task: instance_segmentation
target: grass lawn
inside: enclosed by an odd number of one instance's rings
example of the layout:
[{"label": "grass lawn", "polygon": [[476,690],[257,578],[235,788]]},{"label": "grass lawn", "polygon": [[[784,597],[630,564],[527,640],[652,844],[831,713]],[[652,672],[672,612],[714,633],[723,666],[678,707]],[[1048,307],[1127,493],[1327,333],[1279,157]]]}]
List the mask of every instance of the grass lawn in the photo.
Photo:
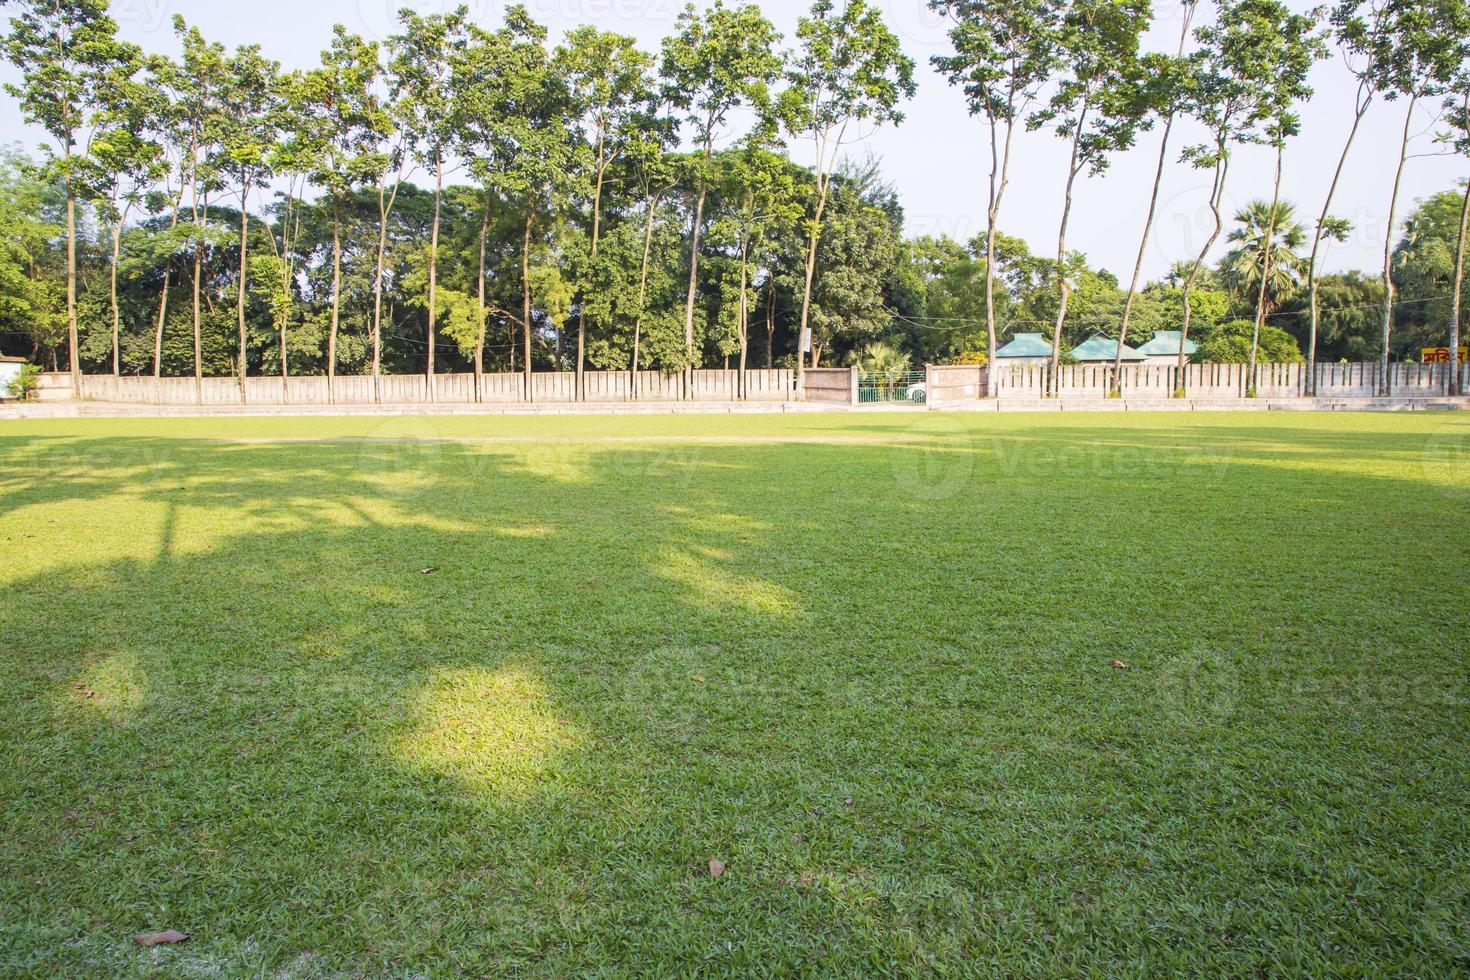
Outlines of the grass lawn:
[{"label": "grass lawn", "polygon": [[[1470,967],[1470,416],[1339,414],[959,416],[923,413],[741,417],[101,421],[0,423],[0,974],[323,975],[566,973],[1451,974]],[[167,928],[193,935],[185,945],[146,951],[128,937]]]}]

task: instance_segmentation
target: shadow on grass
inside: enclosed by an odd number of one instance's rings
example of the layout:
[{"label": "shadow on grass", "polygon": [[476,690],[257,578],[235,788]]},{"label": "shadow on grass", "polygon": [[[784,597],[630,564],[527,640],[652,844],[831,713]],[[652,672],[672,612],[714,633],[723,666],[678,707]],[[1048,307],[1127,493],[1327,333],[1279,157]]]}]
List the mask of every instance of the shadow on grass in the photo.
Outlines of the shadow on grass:
[{"label": "shadow on grass", "polygon": [[[918,972],[963,962],[1034,974],[1089,969],[1308,970],[1356,963],[1449,971],[1465,963],[1466,674],[1445,633],[1464,637],[1464,545],[1437,565],[1416,555],[1454,526],[1437,489],[1405,480],[1230,464],[1214,482],[1185,486],[1178,468],[1019,471],[937,435],[938,446],[516,447],[413,443],[223,445],[179,440],[73,441],[49,472],[33,468],[45,445],[0,444],[3,532],[45,534],[0,581],[0,611],[27,628],[5,642],[0,788],[9,845],[0,857],[8,964],[15,970],[468,972],[889,970]],[[1344,548],[1314,522],[1361,518],[1369,500],[1406,520],[1406,548]],[[132,932],[169,926],[194,933],[191,945],[151,957],[120,942]],[[1407,593],[1458,618],[1431,627],[1398,597]]]}]

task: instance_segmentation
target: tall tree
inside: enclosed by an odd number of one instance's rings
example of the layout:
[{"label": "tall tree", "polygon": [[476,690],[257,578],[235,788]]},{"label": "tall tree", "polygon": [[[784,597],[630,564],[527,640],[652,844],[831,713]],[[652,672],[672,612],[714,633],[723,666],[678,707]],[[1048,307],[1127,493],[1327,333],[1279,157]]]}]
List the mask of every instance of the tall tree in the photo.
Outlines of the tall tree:
[{"label": "tall tree", "polygon": [[997,240],[1001,208],[1008,185],[1016,121],[1026,118],[1055,67],[1057,22],[1053,0],[930,0],[931,8],[948,16],[954,22],[948,34],[955,53],[933,58],[934,64],[953,84],[963,86],[971,114],[984,116],[988,131],[990,158],[985,255],[985,309],[987,333],[988,397],[994,394],[997,373],[993,367],[998,344],[996,292]]},{"label": "tall tree", "polygon": [[[181,177],[189,182],[194,233],[193,242],[193,274],[191,278],[193,365],[197,400],[202,401],[203,369],[202,314],[206,252],[209,246],[208,213],[209,194],[220,189],[220,175],[215,163],[217,142],[223,126],[219,120],[227,87],[226,52],[222,45],[206,41],[197,27],[189,27],[181,16],[175,14],[173,26],[183,48],[177,71],[169,73],[177,88],[171,95],[177,111],[177,134],[182,144]],[[166,310],[166,299],[161,302],[161,320]]]},{"label": "tall tree", "polygon": [[1273,86],[1284,62],[1283,52],[1295,43],[1284,36],[1295,15],[1279,0],[1230,0],[1222,4],[1215,24],[1195,31],[1202,48],[1193,59],[1195,74],[1191,84],[1187,110],[1206,129],[1208,141],[1185,148],[1184,159],[1197,168],[1213,170],[1209,207],[1213,217],[1213,229],[1191,265],[1182,287],[1183,311],[1178,368],[1180,393],[1185,382],[1186,348],[1194,310],[1194,291],[1205,261],[1224,230],[1223,204],[1232,153],[1237,145],[1262,142],[1266,137],[1262,127],[1270,124],[1274,105]]},{"label": "tall tree", "polygon": [[769,256],[773,237],[782,230],[796,226],[805,212],[798,198],[800,188],[792,173],[789,161],[769,148],[758,145],[743,147],[721,157],[721,198],[726,202],[724,223],[734,247],[737,273],[736,298],[733,322],[739,350],[737,387],[744,398],[749,354],[752,271],[758,263]]},{"label": "tall tree", "polygon": [[[554,54],[553,71],[565,82],[582,143],[590,152],[591,186],[591,209],[587,264],[590,270],[598,263],[602,232],[604,192],[610,175],[637,139],[656,97],[652,75],[653,57],[638,49],[636,39],[584,26],[570,32]],[[587,331],[586,278],[584,274],[577,329],[576,382],[578,397],[583,397]]]},{"label": "tall tree", "polygon": [[702,16],[691,3],[685,7],[678,20],[676,33],[663,42],[661,68],[665,99],[681,116],[681,123],[688,127],[698,153],[693,163],[695,195],[690,242],[689,277],[684,318],[687,370],[695,366],[695,313],[705,206],[714,172],[715,146],[724,136],[732,115],[741,108],[752,109],[764,119],[770,106],[769,88],[779,75],[783,63],[775,48],[781,37],[755,4],[729,8],[720,0],[716,0]]},{"label": "tall tree", "polygon": [[211,141],[217,146],[211,169],[223,176],[237,192],[240,206],[239,253],[236,299],[238,345],[237,373],[243,399],[248,371],[247,329],[249,209],[251,191],[267,187],[271,174],[271,157],[279,137],[277,107],[280,94],[279,64],[264,57],[258,45],[245,45],[224,63],[223,89],[220,94],[218,112],[211,118],[217,129]]},{"label": "tall tree", "polygon": [[402,32],[390,38],[391,97],[395,102],[398,125],[403,129],[416,160],[435,175],[434,205],[428,256],[426,385],[431,402],[436,396],[435,346],[438,305],[438,270],[444,184],[449,155],[458,131],[462,101],[456,87],[462,78],[455,70],[467,44],[468,7],[463,5],[446,14],[419,15],[406,8],[399,13]]},{"label": "tall tree", "polygon": [[[1470,231],[1470,181],[1467,181],[1462,196],[1460,226],[1456,237],[1451,311],[1449,318],[1449,341],[1450,355],[1447,391],[1452,398],[1461,394],[1460,374],[1462,365],[1459,356],[1461,333],[1461,295],[1463,291],[1467,242],[1467,235]],[[1470,157],[1470,71],[1463,70],[1457,74],[1454,87],[1456,91],[1446,108],[1447,131],[1444,137],[1461,157]]]},{"label": "tall tree", "polygon": [[1345,238],[1346,229],[1342,220],[1331,217],[1331,209],[1349,156],[1364,119],[1373,103],[1383,79],[1377,66],[1391,55],[1391,38],[1383,31],[1380,23],[1388,8],[1380,0],[1344,0],[1331,10],[1332,29],[1344,64],[1356,82],[1351,123],[1323,201],[1321,212],[1314,227],[1311,254],[1307,271],[1309,302],[1309,331],[1307,361],[1307,393],[1315,396],[1318,333],[1321,319],[1320,307],[1319,266],[1324,243]]},{"label": "tall tree", "polygon": [[328,397],[334,397],[342,291],[342,212],[355,190],[388,167],[381,145],[391,131],[391,121],[376,92],[380,74],[379,47],[336,24],[330,48],[323,53],[321,67],[297,76],[290,85],[297,124],[295,139],[300,145],[302,166],[310,180],[325,191],[329,203],[332,233],[331,266],[332,272],[327,359]]},{"label": "tall tree", "polygon": [[1381,81],[1378,86],[1388,101],[1404,99],[1405,111],[1395,174],[1390,195],[1384,248],[1383,272],[1385,287],[1381,321],[1379,395],[1391,394],[1389,371],[1395,292],[1393,277],[1393,259],[1398,201],[1412,137],[1415,112],[1421,102],[1444,92],[1457,76],[1470,52],[1470,7],[1462,0],[1385,0],[1386,14],[1376,26],[1390,55],[1374,66]]},{"label": "tall tree", "polygon": [[153,138],[169,110],[164,93],[150,84],[150,80],[141,74],[147,62],[140,49],[130,45],[122,45],[104,80],[98,115],[98,128],[92,144],[91,163],[92,181],[97,191],[96,209],[109,228],[109,292],[112,374],[117,377],[121,372],[121,314],[118,292],[118,279],[123,231],[134,211],[144,205],[147,196],[168,170],[163,146]]},{"label": "tall tree", "polygon": [[1163,178],[1167,164],[1171,137],[1176,118],[1187,98],[1189,83],[1192,77],[1185,59],[1185,52],[1198,0],[1183,0],[1181,7],[1181,25],[1177,52],[1173,59],[1150,56],[1145,57],[1144,76],[1153,81],[1147,90],[1146,105],[1160,116],[1164,122],[1158,157],[1143,229],[1122,317],[1110,385],[1111,394],[1121,395],[1122,359],[1138,294],[1144,261],[1153,230]]},{"label": "tall tree", "polygon": [[1148,0],[1068,0],[1058,32],[1059,82],[1048,104],[1027,121],[1030,129],[1054,124],[1058,135],[1070,144],[1054,272],[1059,298],[1053,334],[1052,384],[1056,384],[1063,335],[1072,288],[1066,243],[1077,178],[1085,171],[1096,177],[1107,169],[1112,154],[1130,148],[1139,129],[1148,125],[1148,102],[1138,54],[1141,37],[1150,23],[1151,11]]},{"label": "tall tree", "polygon": [[648,312],[650,266],[660,204],[677,185],[678,171],[669,158],[669,149],[677,141],[677,123],[665,114],[666,103],[661,100],[658,104],[650,106],[629,147],[628,156],[632,180],[636,187],[645,212],[636,301],[632,304],[633,316],[632,341],[629,362],[631,399],[637,400],[641,349],[644,325]]},{"label": "tall tree", "polygon": [[808,16],[799,19],[797,33],[798,48],[787,73],[788,86],[781,100],[783,121],[791,133],[811,139],[815,155],[815,198],[808,227],[808,246],[804,278],[797,364],[798,390],[803,390],[804,351],[811,349],[816,367],[811,318],[812,295],[823,221],[830,194],[832,177],[844,146],[852,139],[871,135],[863,130],[903,121],[898,105],[915,93],[914,62],[903,53],[898,38],[885,23],[880,11],[863,0],[843,0],[839,10],[833,0],[816,0]]},{"label": "tall tree", "polygon": [[[548,235],[538,235],[538,219],[558,217],[553,212],[565,203],[576,175],[572,166],[574,141],[568,118],[568,91],[546,51],[546,27],[536,23],[521,4],[507,10],[505,27],[494,36],[477,28],[460,70],[466,145],[478,148],[470,168],[487,190],[520,206],[520,264],[521,310],[519,317],[503,312],[521,328],[523,386],[528,398],[532,390],[534,324],[533,316],[536,294],[558,297],[552,306],[559,306],[565,283],[560,276],[560,260],[541,248]],[[555,222],[545,222],[542,231],[555,231]],[[499,65],[492,74],[486,67],[492,63]],[[562,236],[549,236],[560,244]]]},{"label": "tall tree", "polygon": [[149,83],[156,94],[158,112],[153,114],[153,137],[162,148],[165,170],[163,174],[164,194],[170,214],[166,238],[157,312],[154,325],[153,374],[156,379],[162,376],[163,348],[174,268],[181,243],[178,239],[180,215],[189,181],[192,141],[187,116],[186,82],[181,64],[166,56],[158,56],[149,60]]},{"label": "tall tree", "polygon": [[74,390],[80,398],[81,372],[78,344],[77,307],[77,209],[90,193],[88,181],[93,139],[99,124],[99,109],[107,82],[117,65],[133,57],[133,48],[117,40],[117,23],[107,14],[108,0],[22,0],[12,18],[10,33],[0,41],[6,59],[23,73],[19,84],[6,83],[5,90],[17,99],[26,122],[40,126],[52,141],[45,148],[49,173],[64,185],[66,200],[66,287],[68,360]]},{"label": "tall tree", "polygon": [[[1309,15],[1288,14],[1282,28],[1281,43],[1276,52],[1275,65],[1268,84],[1261,91],[1257,113],[1262,118],[1266,142],[1274,149],[1275,163],[1272,204],[1267,214],[1265,242],[1275,244],[1278,220],[1284,217],[1280,199],[1286,141],[1300,132],[1300,122],[1295,110],[1298,103],[1311,97],[1313,91],[1307,83],[1307,77],[1314,63],[1327,55],[1326,44],[1316,33],[1318,14]],[[1256,386],[1256,368],[1260,334],[1265,321],[1267,288],[1271,277],[1274,248],[1264,249],[1264,261],[1257,297],[1252,346],[1247,377],[1253,393]],[[1297,225],[1293,230],[1298,237],[1303,234]]]}]

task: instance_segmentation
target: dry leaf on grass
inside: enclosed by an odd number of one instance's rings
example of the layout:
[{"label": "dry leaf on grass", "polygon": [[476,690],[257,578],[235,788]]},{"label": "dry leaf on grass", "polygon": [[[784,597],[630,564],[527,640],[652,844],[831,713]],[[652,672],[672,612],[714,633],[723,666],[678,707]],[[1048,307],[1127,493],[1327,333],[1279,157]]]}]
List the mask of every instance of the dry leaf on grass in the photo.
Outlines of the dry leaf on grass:
[{"label": "dry leaf on grass", "polygon": [[723,875],[726,869],[725,863],[717,859],[711,859],[709,863],[709,869],[711,876],[717,878]]},{"label": "dry leaf on grass", "polygon": [[1112,668],[1120,670],[1126,670],[1131,669],[1128,664],[1120,660],[1114,660],[1112,663]]},{"label": "dry leaf on grass", "polygon": [[144,947],[182,943],[190,938],[188,935],[174,930],[167,930],[162,932],[140,934],[133,937],[133,941]]}]

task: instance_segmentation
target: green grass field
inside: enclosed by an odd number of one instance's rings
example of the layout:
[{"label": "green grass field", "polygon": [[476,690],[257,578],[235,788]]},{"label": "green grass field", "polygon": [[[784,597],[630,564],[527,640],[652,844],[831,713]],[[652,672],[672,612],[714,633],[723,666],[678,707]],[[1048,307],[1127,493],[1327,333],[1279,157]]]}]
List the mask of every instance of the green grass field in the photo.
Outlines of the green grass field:
[{"label": "green grass field", "polygon": [[[1470,418],[1451,415],[962,416],[926,414],[758,417],[0,422],[0,974],[317,975],[538,973],[1451,974],[1470,967]],[[187,944],[145,952],[129,936],[172,927],[192,935]]]}]

